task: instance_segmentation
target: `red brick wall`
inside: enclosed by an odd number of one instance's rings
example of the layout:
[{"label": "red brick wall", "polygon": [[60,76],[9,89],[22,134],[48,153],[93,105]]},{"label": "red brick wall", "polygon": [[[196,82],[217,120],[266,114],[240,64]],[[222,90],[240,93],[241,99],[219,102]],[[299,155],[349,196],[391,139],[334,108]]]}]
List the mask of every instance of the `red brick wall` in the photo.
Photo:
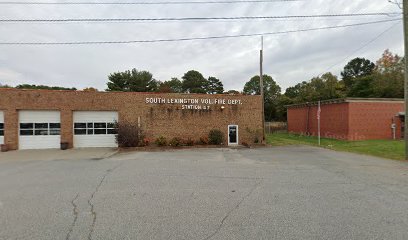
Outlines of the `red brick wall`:
[{"label": "red brick wall", "polygon": [[[338,104],[321,104],[321,136],[324,137],[340,139],[348,139],[348,103],[340,103]],[[292,107],[288,108],[288,131],[299,134],[308,134],[314,136],[318,136],[317,105],[314,105],[309,107]],[[309,118],[308,115],[308,110],[309,112]]]},{"label": "red brick wall", "polygon": [[[18,110],[61,110],[61,140],[69,142],[70,146],[73,147],[73,118],[73,111],[83,110],[88,111],[119,111],[119,121],[137,121],[140,116],[142,127],[149,138],[153,140],[159,136],[163,136],[168,138],[177,137],[197,139],[204,136],[208,136],[208,132],[214,128],[222,130],[227,139],[228,125],[239,124],[239,142],[253,143],[256,136],[262,129],[261,96],[204,95],[196,94],[160,94],[138,93],[93,92],[71,91],[24,90],[6,89],[0,89],[0,110],[4,111],[5,123],[5,143],[12,149],[18,149]],[[211,111],[189,110],[182,110],[180,104],[146,104],[145,100],[147,97],[160,98],[214,99],[241,100],[242,104],[234,105],[222,104],[210,105]],[[220,106],[225,106],[224,110]]]},{"label": "red brick wall", "polygon": [[308,108],[306,107],[300,107],[298,108],[288,108],[287,113],[287,124],[288,132],[299,133],[306,134],[307,130],[307,114]]},{"label": "red brick wall", "polygon": [[350,126],[349,130],[352,137],[359,139],[392,139],[393,136],[391,126],[394,117],[400,112],[404,111],[404,104],[401,102],[390,101],[388,102],[351,102],[349,108]]},{"label": "red brick wall", "polygon": [[[393,139],[391,126],[394,116],[397,125],[396,132],[397,139],[401,134],[401,127],[396,114],[403,111],[404,106],[403,102],[397,101],[352,101],[343,103],[334,103],[321,106],[321,136],[329,138],[342,139],[355,141],[358,140],[381,139]],[[308,107],[288,107],[288,131],[300,134],[309,134],[315,136],[317,135],[317,106],[313,104],[310,108],[309,122],[307,124],[307,115]]]}]

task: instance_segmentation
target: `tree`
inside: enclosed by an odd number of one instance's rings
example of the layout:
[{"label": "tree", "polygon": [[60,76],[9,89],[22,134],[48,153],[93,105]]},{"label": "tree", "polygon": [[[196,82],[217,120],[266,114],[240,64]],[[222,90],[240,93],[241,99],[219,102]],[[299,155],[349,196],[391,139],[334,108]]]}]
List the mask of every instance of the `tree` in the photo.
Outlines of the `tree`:
[{"label": "tree", "polygon": [[[289,98],[294,99],[298,97],[301,91],[302,87],[302,83],[300,83],[296,84],[296,85],[292,87],[288,87],[285,92],[284,95]],[[306,84],[306,82],[302,82],[305,84]]]},{"label": "tree", "polygon": [[366,98],[375,97],[375,94],[373,88],[374,82],[375,80],[373,75],[368,75],[370,76],[361,77],[353,84],[348,93],[349,98],[350,97],[357,97]]},{"label": "tree", "polygon": [[371,62],[371,61],[364,58],[356,58],[348,62],[341,74],[343,80],[346,88],[349,89],[354,83],[356,78],[367,76],[372,74],[375,68],[375,64]]},{"label": "tree", "polygon": [[241,93],[239,91],[235,90],[230,90],[226,92],[224,92],[224,94],[233,95],[240,95]]},{"label": "tree", "polygon": [[56,86],[37,85],[32,84],[22,84],[18,85],[14,88],[21,89],[34,89],[51,90],[78,90],[75,88],[68,88]]},{"label": "tree", "polygon": [[305,81],[294,86],[286,89],[285,96],[293,100],[293,103],[299,103],[316,101],[321,100],[325,100],[345,97],[344,86],[342,82],[338,80],[336,76],[329,72],[322,75],[322,76],[313,78],[308,82]]},{"label": "tree", "polygon": [[287,119],[287,105],[290,105],[294,103],[294,101],[293,99],[288,97],[285,95],[280,95],[277,100],[276,112],[276,116],[275,120],[282,121],[286,121]]},{"label": "tree", "polygon": [[[271,76],[267,75],[263,75],[264,94],[269,98],[276,98],[280,92],[282,90],[281,89],[273,79]],[[245,84],[244,88],[243,93],[249,95],[259,95],[260,93],[260,77],[258,76],[254,76]]]},{"label": "tree", "polygon": [[404,66],[404,58],[401,57],[396,54],[394,54],[387,49],[388,50],[385,50],[381,58],[376,62],[375,71],[382,74],[387,73],[399,72],[403,72]]},{"label": "tree", "polygon": [[[280,86],[274,81],[272,77],[267,75],[263,75],[264,89],[264,102],[265,120],[270,121],[277,118],[276,117],[277,98],[280,96],[281,90]],[[260,76],[254,76],[245,84],[243,93],[249,95],[260,95]]]},{"label": "tree", "polygon": [[374,75],[374,80],[371,87],[375,97],[384,98],[404,98],[404,63],[405,59],[393,53],[388,50],[385,50],[381,58],[377,62]]},{"label": "tree", "polygon": [[158,81],[155,80],[150,72],[146,71],[138,71],[137,69],[133,69],[130,71],[128,70],[123,72],[119,72],[113,73],[109,75],[109,81],[106,86],[108,86],[107,91],[113,91],[136,92],[152,92],[158,90]]},{"label": "tree", "polygon": [[379,98],[404,98],[404,78],[403,74],[396,74],[389,73],[385,74],[377,74],[375,75],[375,79],[373,82],[372,89],[374,97]]},{"label": "tree", "polygon": [[183,78],[182,87],[183,92],[190,93],[206,93],[207,91],[208,82],[199,71],[191,70],[184,74]]},{"label": "tree", "polygon": [[164,93],[180,93],[183,91],[182,88],[182,82],[177,78],[172,78],[171,80],[167,81],[164,82],[160,84],[158,91]]},{"label": "tree", "polygon": [[[329,72],[324,74],[320,77],[320,78],[323,84],[322,83],[322,88],[318,89],[317,89],[319,100],[325,100],[339,98],[345,97],[344,91],[344,87],[340,81],[338,80],[337,76],[333,75],[333,74]],[[312,79],[312,83],[313,85],[313,81]]]},{"label": "tree", "polygon": [[209,77],[207,81],[207,85],[206,89],[208,94],[222,94],[224,92],[224,88],[222,82],[218,79],[214,77]]},{"label": "tree", "polygon": [[384,98],[404,98],[404,58],[392,53],[388,50],[385,50],[380,59],[376,61],[376,64],[373,72],[369,75],[361,77],[355,78],[354,82],[349,90],[348,96],[353,97],[361,97]]},{"label": "tree", "polygon": [[81,91],[90,92],[98,92],[98,89],[92,87],[88,87],[86,88],[85,88]]},{"label": "tree", "polygon": [[14,88],[12,86],[5,84],[6,85],[0,84],[0,88]]}]

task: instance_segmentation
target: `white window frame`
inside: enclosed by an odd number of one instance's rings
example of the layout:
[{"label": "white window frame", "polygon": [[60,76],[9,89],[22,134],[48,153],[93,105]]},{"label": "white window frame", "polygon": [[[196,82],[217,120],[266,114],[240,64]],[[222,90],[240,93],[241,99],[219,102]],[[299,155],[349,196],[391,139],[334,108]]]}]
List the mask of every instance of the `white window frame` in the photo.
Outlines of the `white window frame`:
[{"label": "white window frame", "polygon": [[[117,129],[114,127],[109,127],[110,124],[116,125],[115,124],[114,122],[74,122],[73,125],[73,131],[74,135],[79,136],[90,136],[95,135],[93,136],[102,135],[115,135],[118,133],[116,133],[111,134],[107,132],[110,130]],[[95,130],[97,130],[98,129],[105,129],[107,133],[103,134],[95,134]],[[95,128],[95,123],[103,123],[105,124],[105,128]],[[78,129],[85,130],[86,132],[86,134],[75,134],[75,130]],[[75,124],[83,124],[87,125],[85,126],[87,128],[75,128]],[[92,130],[92,134],[89,134],[88,130]],[[91,124],[92,124],[92,128],[89,128],[88,125]]]},{"label": "white window frame", "polygon": [[[228,132],[227,130],[228,138],[228,145],[230,146],[234,146],[239,145],[239,126],[237,125],[228,125]],[[230,127],[236,127],[236,141],[237,139],[236,143],[231,143],[230,140],[230,134],[229,136]]]},{"label": "white window frame", "polygon": [[[19,123],[19,136],[29,137],[34,136],[60,136],[61,134],[61,124],[52,122],[53,123],[47,122],[25,122],[23,123]],[[42,130],[47,131],[47,134],[45,135],[36,135],[35,131],[37,130]],[[47,124],[47,128],[36,128],[35,124]],[[32,128],[21,128],[21,124],[32,124]],[[32,134],[28,135],[23,135],[22,136],[21,131],[32,131]],[[59,124],[60,127],[58,128],[51,128],[51,124]],[[57,130],[60,132],[57,134],[51,134],[51,131],[55,131]]]}]

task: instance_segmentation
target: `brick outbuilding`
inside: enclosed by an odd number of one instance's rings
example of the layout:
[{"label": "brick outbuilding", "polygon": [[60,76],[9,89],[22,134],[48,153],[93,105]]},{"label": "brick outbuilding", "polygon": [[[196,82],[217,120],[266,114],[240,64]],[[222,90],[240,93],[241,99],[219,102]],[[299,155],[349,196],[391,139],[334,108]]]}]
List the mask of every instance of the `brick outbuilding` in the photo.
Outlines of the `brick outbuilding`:
[{"label": "brick outbuilding", "polygon": [[[340,99],[321,101],[321,137],[349,140],[390,139],[401,139],[403,136],[403,121],[404,101],[401,99],[384,99],[350,98]],[[306,103],[287,106],[288,110],[287,116],[288,120],[288,131],[293,133],[310,135],[315,136],[318,134],[318,121],[317,119],[318,105],[317,101],[312,103]]]},{"label": "brick outbuilding", "polygon": [[139,125],[145,133],[147,138],[152,142],[161,135],[169,140],[174,137],[178,137],[184,140],[189,139],[196,141],[202,137],[206,137],[211,129],[220,129],[224,134],[225,138],[224,145],[235,145],[254,142],[262,131],[262,103],[261,96],[224,95],[143,93],[119,92],[52,91],[48,90],[32,90],[0,89],[0,144],[6,144],[11,149],[55,148],[59,147],[61,142],[67,143],[69,147],[91,147],[116,146],[113,122],[129,122]]}]

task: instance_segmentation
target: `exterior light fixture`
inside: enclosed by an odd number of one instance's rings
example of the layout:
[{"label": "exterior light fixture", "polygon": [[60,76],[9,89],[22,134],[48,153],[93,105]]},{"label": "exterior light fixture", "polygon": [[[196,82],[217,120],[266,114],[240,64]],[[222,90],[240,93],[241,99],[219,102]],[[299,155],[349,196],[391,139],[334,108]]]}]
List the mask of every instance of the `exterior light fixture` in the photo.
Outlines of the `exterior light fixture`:
[{"label": "exterior light fixture", "polygon": [[221,106],[221,110],[224,110],[225,108],[225,106]]}]

